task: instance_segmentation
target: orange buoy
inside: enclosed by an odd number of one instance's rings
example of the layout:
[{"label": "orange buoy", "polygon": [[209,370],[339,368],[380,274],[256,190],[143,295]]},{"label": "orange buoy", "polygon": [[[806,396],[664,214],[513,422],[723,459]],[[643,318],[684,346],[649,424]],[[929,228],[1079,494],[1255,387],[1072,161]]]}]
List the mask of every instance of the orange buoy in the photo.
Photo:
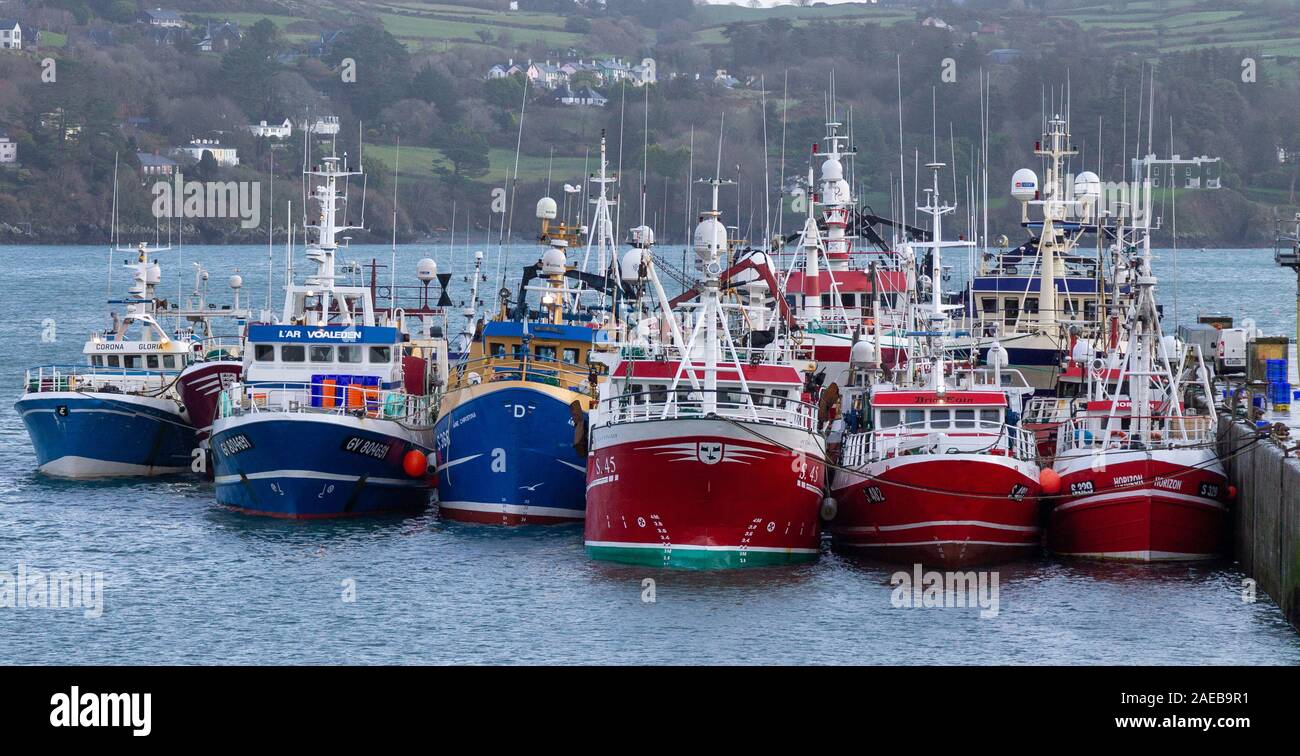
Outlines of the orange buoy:
[{"label": "orange buoy", "polygon": [[1058,473],[1050,468],[1045,468],[1040,471],[1039,480],[1043,493],[1047,495],[1054,495],[1059,492],[1061,484],[1061,479]]},{"label": "orange buoy", "polygon": [[423,477],[427,471],[427,457],[423,452],[417,449],[411,449],[405,455],[403,461],[403,468],[406,474],[413,478]]}]

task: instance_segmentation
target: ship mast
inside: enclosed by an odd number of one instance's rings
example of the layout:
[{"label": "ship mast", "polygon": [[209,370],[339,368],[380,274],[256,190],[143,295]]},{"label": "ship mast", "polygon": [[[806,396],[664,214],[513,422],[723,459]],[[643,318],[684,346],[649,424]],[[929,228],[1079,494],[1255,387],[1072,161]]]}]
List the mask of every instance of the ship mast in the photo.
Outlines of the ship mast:
[{"label": "ship mast", "polygon": [[1063,160],[1078,153],[1069,142],[1069,133],[1064,119],[1058,114],[1048,122],[1048,129],[1042,142],[1035,151],[1035,155],[1048,158],[1046,173],[1042,184],[1043,198],[1041,202],[1043,213],[1043,224],[1038,243],[1040,271],[1039,286],[1038,325],[1041,332],[1051,332],[1057,325],[1056,270],[1058,247],[1061,254],[1067,250],[1060,241],[1063,233],[1055,224],[1065,221],[1067,204],[1063,182]]}]

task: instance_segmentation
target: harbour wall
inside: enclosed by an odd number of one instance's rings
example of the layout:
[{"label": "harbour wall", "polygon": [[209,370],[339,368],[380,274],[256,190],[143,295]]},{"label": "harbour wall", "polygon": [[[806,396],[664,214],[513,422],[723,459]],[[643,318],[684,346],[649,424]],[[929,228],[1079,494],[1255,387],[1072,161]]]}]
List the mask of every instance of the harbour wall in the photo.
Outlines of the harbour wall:
[{"label": "harbour wall", "polygon": [[1233,507],[1234,531],[1234,553],[1244,572],[1256,582],[1256,587],[1274,599],[1292,625],[1300,631],[1300,460],[1287,454],[1284,444],[1293,445],[1297,442],[1291,438],[1281,442],[1268,438],[1253,442],[1258,432],[1246,423],[1225,414],[1220,416],[1218,428],[1218,446],[1230,481],[1238,491]]}]

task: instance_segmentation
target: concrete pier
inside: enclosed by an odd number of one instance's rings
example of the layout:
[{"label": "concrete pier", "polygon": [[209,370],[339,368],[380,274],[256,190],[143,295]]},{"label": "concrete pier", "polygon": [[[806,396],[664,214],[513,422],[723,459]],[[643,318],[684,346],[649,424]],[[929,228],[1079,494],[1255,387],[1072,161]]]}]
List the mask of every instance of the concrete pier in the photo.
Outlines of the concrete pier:
[{"label": "concrete pier", "polygon": [[1295,435],[1283,442],[1267,439],[1252,443],[1258,432],[1248,424],[1225,414],[1220,416],[1218,431],[1219,454],[1224,457],[1228,477],[1237,490],[1237,497],[1233,505],[1234,533],[1234,553],[1244,572],[1256,581],[1257,588],[1273,598],[1293,626],[1300,630],[1300,461],[1293,452],[1289,457],[1284,450],[1300,441]]}]

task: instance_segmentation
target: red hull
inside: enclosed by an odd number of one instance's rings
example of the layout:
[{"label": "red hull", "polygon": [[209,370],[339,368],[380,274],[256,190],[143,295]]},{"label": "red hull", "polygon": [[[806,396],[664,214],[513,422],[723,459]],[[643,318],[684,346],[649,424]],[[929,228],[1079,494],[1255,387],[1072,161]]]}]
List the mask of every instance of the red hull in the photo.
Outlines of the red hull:
[{"label": "red hull", "polygon": [[[819,515],[825,471],[820,440],[807,431],[763,425],[752,426],[762,435],[779,440],[780,445],[765,441],[730,422],[707,419],[680,419],[626,424],[595,429],[593,451],[588,461],[588,486],[585,537],[588,553],[595,558],[674,567],[725,567],[810,561],[818,556],[820,540]],[[812,453],[800,457],[785,447],[808,448]]]},{"label": "red hull", "polygon": [[833,491],[839,509],[831,527],[835,548],[864,552],[881,560],[953,567],[1002,562],[1035,555],[1039,549],[1038,498],[1041,489],[1033,465],[990,455],[921,455],[898,457],[869,465],[862,475],[839,473]]},{"label": "red hull", "polygon": [[219,393],[225,388],[237,382],[242,374],[242,363],[229,361],[217,361],[194,364],[186,368],[177,379],[177,387],[191,423],[195,428],[199,442],[206,441],[216,414]]},{"label": "red hull", "polygon": [[[1149,459],[1139,451],[1139,458],[1126,460],[1111,454],[1104,469],[1096,472],[1086,465],[1061,466],[1063,498],[1057,501],[1050,516],[1049,545],[1053,552],[1063,555],[1131,561],[1165,561],[1211,559],[1227,553],[1231,531],[1227,501],[1228,481],[1217,464],[1187,464],[1160,458]],[[1211,451],[1186,451],[1206,458],[1202,462],[1213,460]]]}]

